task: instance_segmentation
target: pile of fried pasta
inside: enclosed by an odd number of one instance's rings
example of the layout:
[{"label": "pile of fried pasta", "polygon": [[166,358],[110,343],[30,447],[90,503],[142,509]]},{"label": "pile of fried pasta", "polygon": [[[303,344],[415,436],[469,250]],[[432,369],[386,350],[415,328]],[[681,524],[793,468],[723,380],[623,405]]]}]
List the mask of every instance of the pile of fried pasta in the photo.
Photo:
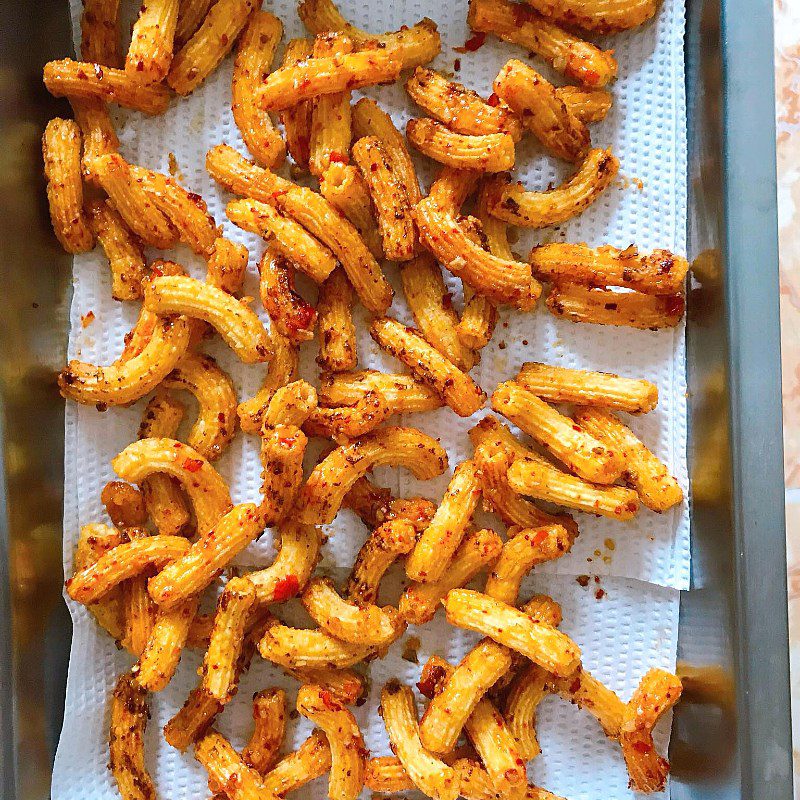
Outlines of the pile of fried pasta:
[{"label": "pile of fried pasta", "polygon": [[[456,466],[442,500],[394,497],[367,477],[375,466],[402,466],[424,481],[448,470],[448,456],[438,442],[415,428],[384,425],[394,414],[420,414],[445,406],[465,418],[485,407],[487,397],[469,374],[492,335],[501,304],[532,312],[547,282],[546,309],[569,320],[656,330],[680,323],[687,260],[669,252],[568,243],[538,244],[524,261],[509,247],[509,226],[544,229],[585,212],[615,179],[620,163],[609,149],[593,148],[588,125],[605,117],[612,103],[615,57],[573,32],[610,33],[642,25],[657,12],[655,0],[470,0],[468,22],[474,34],[460,49],[466,59],[490,33],[543,60],[574,84],[556,87],[525,62],[512,58],[501,68],[488,99],[426,66],[442,49],[436,24],[428,19],[393,33],[371,35],[348,22],[330,0],[303,0],[297,10],[311,37],[287,42],[281,66],[272,67],[284,27],[252,0],[146,0],[139,13],[126,56],[120,55],[117,0],[84,0],[80,61],[65,59],[45,65],[45,86],[71,103],[75,119],[51,119],[42,142],[54,233],[70,254],[102,247],[111,268],[113,298],[142,305],[120,357],[108,367],[72,360],[58,376],[63,397],[104,410],[148,398],[138,437],[112,461],[117,477],[100,495],[111,521],[83,526],[66,589],[137,662],[118,678],[111,702],[110,768],[125,800],[157,797],[143,754],[149,697],[169,684],[185,647],[206,652],[197,684],[163,732],[169,746],[194,752],[218,798],[274,800],[327,773],[330,800],[354,800],[365,786],[380,794],[416,788],[435,800],[559,799],[527,781],[526,764],[540,754],[535,725],[538,702],[552,692],[588,711],[619,746],[635,790],[662,790],[670,767],[654,746],[651,729],[681,696],[680,679],[658,668],[648,671],[627,703],[582,667],[580,647],[559,629],[561,608],[550,596],[519,597],[522,580],[535,566],[569,553],[579,527],[566,509],[627,521],[645,507],[659,513],[683,501],[680,485],[618,415],[649,413],[658,403],[658,388],[646,380],[530,362],[493,391],[492,408],[469,432],[475,455]],[[241,293],[249,255],[245,247],[224,237],[202,199],[174,178],[124,160],[107,106],[110,102],[152,116],[197,88],[235,47],[231,110],[253,161],[222,142],[207,152],[206,170],[233,198],[225,209],[231,223],[264,239],[259,265],[261,300],[270,320],[269,332]],[[367,682],[355,666],[383,657],[409,625],[428,624],[442,604],[448,623],[484,636],[457,666],[433,655],[422,668],[418,689],[429,701],[420,720],[412,688],[393,680],[381,688],[381,714],[394,756],[371,759],[350,707],[363,701]],[[213,727],[256,653],[300,682],[295,708],[317,727],[297,750],[281,757],[286,715],[285,692],[268,687],[253,697],[253,736],[240,753]],[[323,532],[342,507],[354,510],[370,530],[343,588],[316,574]],[[239,430],[260,439],[262,497],[233,506],[228,486],[213,465]],[[571,179],[540,191],[512,181],[516,143],[532,134],[550,155],[576,165]],[[229,376],[201,347],[217,333],[244,364],[266,364],[266,375],[255,397],[238,399]],[[351,104],[351,91],[402,79],[409,96],[426,115],[409,121],[404,137],[378,103],[365,97]],[[358,370],[354,303],[371,313],[370,336],[408,371]],[[244,574],[226,568],[268,526],[275,530],[280,549],[273,565]],[[175,261],[145,258],[144,247],[167,250],[180,241],[208,262],[205,281],[193,278]],[[387,315],[394,295],[383,269],[397,267],[416,329]],[[380,581],[394,562],[402,562],[408,581],[395,605],[378,605]],[[298,375],[298,348],[316,334],[318,389]],[[317,627],[297,630],[280,622],[280,605],[297,596]],[[424,196],[406,143],[442,167]],[[196,396],[199,412],[183,442],[176,438],[185,410],[180,391]],[[294,168],[318,179],[318,192],[276,174],[289,155]],[[328,453],[304,475],[308,436],[330,440]],[[446,291],[441,266],[464,283],[464,307],[457,312]],[[476,530],[471,520],[480,502],[507,531]],[[294,289],[297,270],[319,286],[314,306]],[[202,594],[219,594],[214,614],[199,611]],[[500,416],[531,437],[523,444]],[[463,588],[481,574],[482,591]]]}]

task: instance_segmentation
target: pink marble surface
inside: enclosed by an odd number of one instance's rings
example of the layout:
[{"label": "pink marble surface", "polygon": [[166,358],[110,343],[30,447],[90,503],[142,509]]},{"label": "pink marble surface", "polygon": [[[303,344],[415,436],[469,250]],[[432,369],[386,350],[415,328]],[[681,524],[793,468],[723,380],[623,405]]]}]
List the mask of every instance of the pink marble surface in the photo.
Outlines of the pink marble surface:
[{"label": "pink marble surface", "polygon": [[800,800],[800,3],[795,0],[775,0],[775,49],[777,144],[781,311],[786,497],[787,553],[789,588],[789,620],[792,669],[792,694],[794,739],[795,797]]}]

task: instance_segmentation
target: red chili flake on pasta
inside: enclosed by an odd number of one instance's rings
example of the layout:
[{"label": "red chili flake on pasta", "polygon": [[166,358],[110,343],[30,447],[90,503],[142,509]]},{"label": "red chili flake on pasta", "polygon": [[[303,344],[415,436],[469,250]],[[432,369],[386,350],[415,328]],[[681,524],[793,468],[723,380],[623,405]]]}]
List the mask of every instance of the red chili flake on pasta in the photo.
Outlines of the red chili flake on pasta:
[{"label": "red chili flake on pasta", "polygon": [[652,751],[653,747],[651,744],[645,741],[641,741],[637,740],[632,745],[633,749],[642,754],[646,754]]},{"label": "red chili flake on pasta", "polygon": [[183,468],[190,472],[195,473],[201,469],[203,465],[203,461],[199,459],[186,459],[183,463]]},{"label": "red chili flake on pasta", "polygon": [[286,600],[296,595],[299,589],[299,581],[296,575],[289,575],[277,581],[273,594],[275,601],[281,601]]},{"label": "red chili flake on pasta", "polygon": [[535,547],[541,544],[546,540],[548,536],[548,532],[545,528],[541,530],[537,531],[533,538],[532,542]]}]

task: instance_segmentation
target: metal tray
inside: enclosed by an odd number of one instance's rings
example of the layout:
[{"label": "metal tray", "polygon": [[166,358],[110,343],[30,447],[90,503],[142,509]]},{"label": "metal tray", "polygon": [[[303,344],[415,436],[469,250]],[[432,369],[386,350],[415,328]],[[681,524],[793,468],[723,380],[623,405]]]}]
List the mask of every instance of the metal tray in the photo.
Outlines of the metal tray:
[{"label": "metal tray", "polygon": [[[679,657],[686,684],[685,697],[676,710],[671,750],[673,800],[790,800],[792,789],[778,307],[778,270],[771,0],[688,0],[686,48],[690,184],[689,255],[695,266],[688,304],[688,345],[693,543],[692,589],[682,594]],[[0,1],[0,176],[4,203],[0,223],[0,279],[4,302],[0,325],[0,388],[2,392],[0,498],[0,794],[4,800],[37,800],[48,797],[52,759],[61,726],[71,623],[62,599],[61,542],[63,483],[63,406],[53,378],[65,359],[70,261],[51,236],[44,195],[39,138],[47,118],[69,112],[65,104],[48,96],[41,84],[41,65],[72,51],[66,0],[15,3]],[[80,720],[71,720],[72,734],[81,735]]]}]

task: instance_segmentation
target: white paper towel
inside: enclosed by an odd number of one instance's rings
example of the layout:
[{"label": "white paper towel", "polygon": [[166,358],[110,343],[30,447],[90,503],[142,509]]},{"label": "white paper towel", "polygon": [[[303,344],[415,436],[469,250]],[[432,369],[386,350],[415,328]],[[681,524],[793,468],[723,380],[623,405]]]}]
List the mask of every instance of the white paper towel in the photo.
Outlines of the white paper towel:
[{"label": "white paper towel", "polygon": [[[593,144],[613,147],[627,181],[617,181],[589,211],[557,229],[523,235],[516,247],[523,255],[535,241],[565,240],[685,251],[685,107],[683,89],[683,3],[667,0],[655,20],[640,29],[599,42],[615,49],[621,73],[613,87],[614,105],[605,122],[591,126]],[[622,523],[577,514],[582,533],[570,555],[540,568],[532,584],[553,592],[564,605],[566,628],[584,648],[585,662],[626,699],[648,666],[674,667],[678,589],[689,586],[688,510],[685,505],[660,516],[644,510],[634,522]],[[504,311],[493,339],[473,374],[487,392],[515,374],[522,361],[534,360],[645,377],[659,385],[660,403],[655,412],[629,421],[636,432],[670,467],[686,488],[686,420],[683,328],[658,333],[572,324],[556,319],[541,308],[530,314]],[[173,153],[185,185],[203,196],[227,236],[247,244],[251,257],[246,292],[257,297],[256,265],[262,243],[227,223],[223,209],[227,200],[204,170],[205,151],[223,141],[246,153],[230,114],[230,62],[228,58],[197,93],[173,103],[165,116],[153,119],[128,111],[115,112],[123,153],[130,161],[166,172],[169,153]],[[68,684],[65,736],[60,741],[53,784],[54,800],[115,798],[116,794],[106,770],[107,694],[116,674],[131,662],[98,632],[85,610],[70,603],[76,628]],[[113,476],[109,460],[135,438],[144,403],[99,414],[94,408],[69,403],[66,420],[65,569],[68,574],[80,525],[104,519],[99,490]],[[620,757],[586,716],[553,699],[542,708],[541,721],[545,754],[532,768],[532,776],[548,788],[571,798],[623,798],[631,796]],[[347,17],[369,31],[393,30],[427,15],[439,24],[444,46],[433,67],[452,72],[456,56],[462,64],[457,79],[487,96],[499,67],[510,57],[526,57],[520,49],[490,38],[478,52],[460,56],[451,49],[467,40],[466,0],[420,0],[364,5],[347,0],[339,4]],[[106,260],[97,252],[75,257],[69,356],[109,364],[121,352],[123,335],[136,322],[137,307],[112,301]],[[147,750],[162,797],[185,797],[200,790],[202,777],[191,756],[180,756],[160,740],[159,729],[196,682],[197,657],[189,653],[170,687],[155,700]],[[236,502],[258,499],[260,467],[255,440],[240,434],[217,464]],[[448,451],[451,468],[472,452],[465,432],[485,411],[466,421],[446,409],[403,420],[441,438]],[[321,567],[333,575],[344,575],[363,540],[366,530],[350,512],[342,512],[331,527]],[[279,672],[258,661],[220,722],[224,731],[246,736],[252,690],[285,683]],[[533,189],[564,178],[568,170],[543,155],[530,136],[517,148],[518,177]],[[240,397],[251,396],[261,383],[264,367],[245,367],[217,340],[205,348],[230,372]],[[424,642],[455,660],[474,639],[438,620],[418,633]],[[418,493],[438,501],[448,476],[422,484],[403,471],[379,470],[375,478],[401,496]],[[402,124],[417,113],[399,85],[367,91]],[[376,753],[385,752],[385,736],[373,702],[358,711],[369,745]],[[360,319],[360,365],[398,371],[400,364],[375,349]],[[393,674],[418,678],[394,648],[390,657],[371,666],[375,682]],[[292,0],[281,0],[266,6],[283,20],[286,39],[303,34]],[[269,531],[238,559],[244,565],[265,565],[274,557]],[[608,597],[600,602],[574,582],[575,574],[601,575]],[[173,255],[198,278],[206,267],[184,247]],[[316,342],[303,348],[303,377],[315,376]],[[391,276],[398,296],[391,313],[410,322],[395,274]],[[135,4],[124,4],[123,31],[136,14]],[[72,0],[73,23],[77,41],[80,1]],[[81,316],[92,310],[96,320],[83,329]],[[426,182],[433,172],[420,161],[420,171]],[[303,726],[289,738],[299,741]],[[320,788],[302,795],[320,796]]]}]

